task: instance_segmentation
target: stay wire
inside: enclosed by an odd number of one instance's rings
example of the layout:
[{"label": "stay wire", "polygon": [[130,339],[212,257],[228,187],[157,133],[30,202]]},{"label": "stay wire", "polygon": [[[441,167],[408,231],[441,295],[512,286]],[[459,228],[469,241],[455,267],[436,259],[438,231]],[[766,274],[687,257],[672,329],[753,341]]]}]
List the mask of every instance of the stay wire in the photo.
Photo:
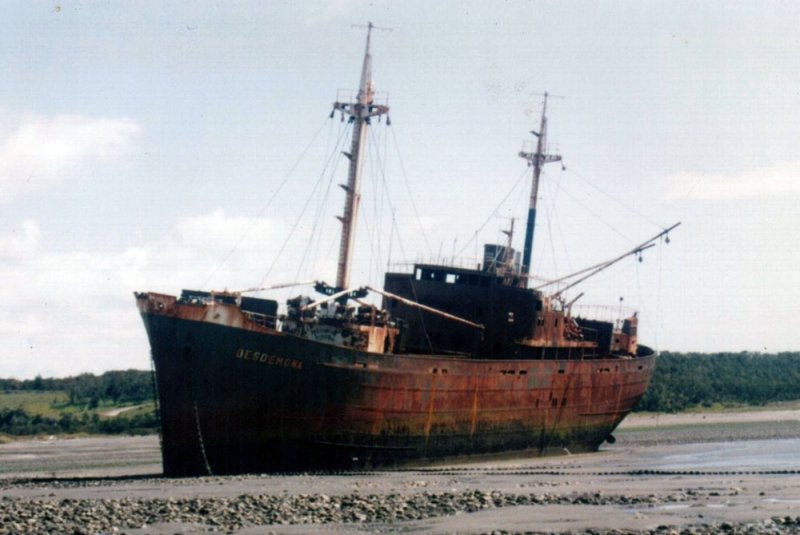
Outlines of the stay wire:
[{"label": "stay wire", "polygon": [[[329,154],[325,167],[329,165],[331,160],[342,152],[350,135],[352,129],[350,123],[344,123],[340,129],[339,137],[336,144],[333,149]],[[308,276],[312,277],[319,261],[320,254],[323,237],[325,234],[324,229],[327,227],[323,224],[321,229],[316,235],[316,243],[310,244],[312,255],[308,270]],[[341,159],[336,159],[331,171],[325,195],[326,202],[322,210],[318,212],[315,222],[315,226],[327,217],[328,202],[330,198],[335,176],[339,166]],[[334,232],[334,238],[330,240],[331,244],[335,244],[337,235]],[[330,249],[323,257],[327,259]],[[340,233],[342,228],[339,228]]]},{"label": "stay wire", "polygon": [[613,232],[631,244],[636,243],[631,238],[625,235],[608,222],[601,216],[582,201],[570,193],[566,188],[562,188],[562,190],[565,194],[582,207],[591,215],[606,226]]},{"label": "stay wire", "polygon": [[423,222],[419,214],[419,211],[416,205],[408,179],[400,152],[398,143],[393,129],[392,132],[392,137],[402,174],[406,188],[407,189],[411,204],[420,227],[421,232],[429,255],[432,255],[432,250],[426,233],[424,227]]},{"label": "stay wire", "polygon": [[[370,255],[368,266],[368,280],[372,269],[372,262],[376,254],[376,244],[374,243],[376,230],[378,224],[375,220],[378,214],[374,214],[372,220],[367,216],[364,204],[361,204],[358,214],[360,225],[365,228],[367,236],[367,243],[369,247]],[[370,149],[374,150],[375,141],[373,129],[369,129],[368,133],[372,142],[367,144],[368,154]],[[376,181],[375,176],[374,169],[370,166],[371,175],[370,176],[374,190],[375,186]],[[375,199],[378,195],[372,195],[372,207],[373,211],[377,212]],[[373,225],[373,220],[376,223]]]},{"label": "stay wire", "polygon": [[252,229],[277,197],[307,153],[316,141],[328,120],[327,117],[320,126],[310,141],[300,154],[286,175],[272,195],[261,208],[237,241],[218,264],[212,270],[200,286],[202,288],[206,287],[210,280],[217,272],[230,258],[242,243]]},{"label": "stay wire", "polygon": [[[383,206],[387,206],[391,215],[390,238],[390,243],[395,224],[394,215],[396,209],[392,201],[392,196],[386,176],[386,158],[381,157],[381,152],[379,148],[379,143],[374,130],[369,130],[372,137],[371,148],[373,152],[373,156],[377,164],[372,175],[373,181],[373,188],[376,193],[373,197],[373,209],[374,213],[372,225],[366,216],[364,223],[370,235],[369,245],[372,258],[370,262],[370,277],[374,268],[377,276],[382,270],[382,262],[383,252],[381,246],[381,237],[383,226]],[[386,146],[388,142],[388,136],[384,136],[384,154],[386,154]],[[381,193],[379,199],[377,193],[378,189]]]},{"label": "stay wire", "polygon": [[[278,252],[275,256],[273,260],[259,285],[260,286],[264,286],[268,278],[286,247],[290,241],[304,215],[306,210],[311,202],[325,175],[324,170],[323,170],[316,182],[311,193],[306,200],[286,239]],[[332,152],[330,159],[334,158]]]},{"label": "stay wire", "polygon": [[[300,280],[300,274],[310,253],[311,253],[311,258],[309,262],[309,276],[311,276],[315,267],[319,243],[323,232],[317,231],[324,216],[327,208],[334,177],[340,160],[336,159],[330,171],[326,189],[320,200],[311,230],[311,234],[298,267],[295,277],[296,280]],[[346,125],[341,127],[334,148],[329,153],[323,165],[322,175],[326,174],[329,167],[345,141],[349,129]]]},{"label": "stay wire", "polygon": [[556,208],[556,203],[559,195],[562,189],[561,180],[555,181],[556,189],[556,193],[553,204],[554,216],[556,220],[556,226],[567,263],[569,271],[573,271],[574,270],[566,240],[563,233],[563,227],[560,222],[559,216],[559,212]]},{"label": "stay wire", "polygon": [[666,227],[654,221],[644,214],[630,206],[627,205],[620,200],[598,186],[593,182],[579,173],[569,168],[565,170],[574,175],[587,184],[605,196],[633,214],[662,230],[664,230]]},{"label": "stay wire", "polygon": [[477,241],[477,236],[479,232],[483,230],[490,221],[495,218],[500,209],[506,202],[513,193],[514,193],[528,173],[526,168],[506,195],[497,205],[487,218],[475,231],[472,236],[461,248],[456,255],[458,257],[471,245],[473,241]]}]

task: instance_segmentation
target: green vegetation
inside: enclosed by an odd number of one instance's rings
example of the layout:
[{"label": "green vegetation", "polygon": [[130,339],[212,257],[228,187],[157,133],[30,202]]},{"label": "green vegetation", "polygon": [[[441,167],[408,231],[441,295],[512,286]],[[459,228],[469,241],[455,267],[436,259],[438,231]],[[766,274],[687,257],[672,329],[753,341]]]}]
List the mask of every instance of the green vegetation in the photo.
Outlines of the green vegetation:
[{"label": "green vegetation", "polygon": [[[155,433],[158,428],[153,399],[152,373],[146,371],[128,370],[107,372],[99,376],[88,374],[59,379],[36,378],[31,380],[0,379],[0,444],[10,436],[75,433],[134,434]],[[763,404],[782,401],[800,400],[800,353],[763,354],[742,352],[709,354],[664,352],[660,355],[650,388],[638,406],[638,411],[675,412],[693,409]]]},{"label": "green vegetation", "polygon": [[45,379],[40,377],[30,380],[0,379],[0,433],[14,436],[70,433],[133,434],[155,433],[158,427],[153,399],[153,386],[150,372],[134,370],[109,372],[98,376],[87,374],[60,379]]},{"label": "green vegetation", "polygon": [[763,405],[767,403],[800,399],[800,352],[787,352],[775,354],[765,354],[745,352],[708,354],[663,352],[658,358],[657,365],[650,387],[637,407],[638,411],[676,412],[698,407]]},{"label": "green vegetation", "polygon": [[57,379],[38,376],[31,380],[0,379],[0,390],[6,393],[24,391],[44,392],[67,392],[69,405],[74,406],[87,404],[92,408],[97,407],[103,399],[114,404],[125,403],[139,403],[152,400],[153,394],[152,378],[149,372],[137,370],[126,370],[124,371],[111,371],[98,376],[91,374],[82,374],[77,376]]}]

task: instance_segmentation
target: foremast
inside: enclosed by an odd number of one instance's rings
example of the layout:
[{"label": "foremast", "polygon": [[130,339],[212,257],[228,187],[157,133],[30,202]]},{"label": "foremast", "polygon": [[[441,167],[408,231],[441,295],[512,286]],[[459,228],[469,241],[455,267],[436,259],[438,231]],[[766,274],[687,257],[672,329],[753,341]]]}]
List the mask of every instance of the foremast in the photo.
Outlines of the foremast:
[{"label": "foremast", "polygon": [[350,271],[360,197],[360,183],[364,152],[366,144],[368,128],[371,118],[388,113],[389,106],[374,103],[374,91],[372,79],[371,34],[374,25],[370,22],[367,27],[368,31],[359,89],[355,102],[334,102],[333,109],[349,116],[349,120],[353,125],[352,139],[350,152],[345,154],[350,161],[347,184],[342,186],[346,194],[343,216],[338,217],[342,224],[342,228],[339,257],[337,269],[336,288],[342,290],[349,287]]},{"label": "foremast", "polygon": [[519,156],[527,160],[529,165],[533,168],[533,176],[527,221],[523,255],[521,284],[526,288],[531,265],[531,258],[537,206],[539,184],[542,168],[544,164],[562,160],[561,156],[556,154],[547,154],[546,136],[547,126],[546,110],[548,94],[545,91],[539,132],[530,131],[537,139],[535,153],[523,150],[519,152]]}]

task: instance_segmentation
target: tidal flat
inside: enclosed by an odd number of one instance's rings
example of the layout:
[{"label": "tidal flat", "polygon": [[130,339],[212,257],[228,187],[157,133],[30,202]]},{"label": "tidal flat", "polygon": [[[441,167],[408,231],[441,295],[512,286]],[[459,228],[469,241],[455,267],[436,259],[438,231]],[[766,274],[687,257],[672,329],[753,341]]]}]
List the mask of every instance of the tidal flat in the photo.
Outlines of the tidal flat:
[{"label": "tidal flat", "polygon": [[800,411],[793,409],[674,415],[632,415],[616,432],[617,443],[604,445],[599,453],[540,458],[505,458],[395,470],[273,475],[219,476],[171,479],[161,477],[158,437],[95,437],[17,441],[0,446],[0,533],[242,533],[720,533],[800,533]]}]

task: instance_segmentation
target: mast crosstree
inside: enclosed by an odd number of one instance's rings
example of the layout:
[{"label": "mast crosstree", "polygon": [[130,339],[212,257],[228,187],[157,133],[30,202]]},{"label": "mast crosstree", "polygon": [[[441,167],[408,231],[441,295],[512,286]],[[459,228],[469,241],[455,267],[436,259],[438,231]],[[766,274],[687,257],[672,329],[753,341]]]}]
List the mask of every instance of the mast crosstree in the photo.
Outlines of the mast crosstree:
[{"label": "mast crosstree", "polygon": [[346,194],[343,215],[338,217],[342,224],[341,242],[337,269],[336,288],[341,289],[349,288],[349,280],[355,229],[360,199],[360,181],[368,128],[371,118],[389,113],[389,106],[374,103],[374,89],[372,79],[371,33],[375,26],[370,22],[367,26],[367,37],[359,89],[355,102],[334,102],[331,117],[336,110],[349,117],[348,121],[354,124],[350,153],[343,153],[350,160],[347,184],[341,186]]}]

